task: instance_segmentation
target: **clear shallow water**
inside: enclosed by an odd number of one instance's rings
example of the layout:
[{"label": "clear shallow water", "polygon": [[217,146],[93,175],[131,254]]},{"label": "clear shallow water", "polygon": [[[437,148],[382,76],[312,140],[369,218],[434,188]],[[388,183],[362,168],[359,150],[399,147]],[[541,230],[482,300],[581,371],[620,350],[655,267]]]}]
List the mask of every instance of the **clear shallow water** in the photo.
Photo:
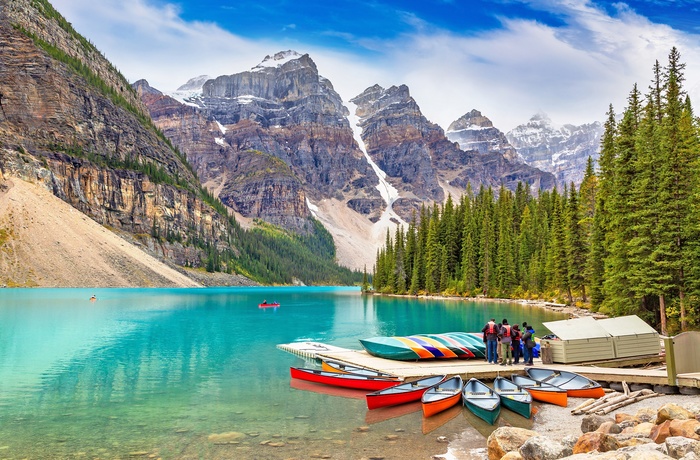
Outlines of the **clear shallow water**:
[{"label": "clear shallow water", "polygon": [[[542,322],[563,318],[559,314],[517,305],[441,300],[422,300],[362,296],[357,288],[258,288],[158,289],[0,289],[0,458],[281,458],[359,458],[364,457],[404,458],[408,447],[419,458],[446,451],[446,445],[435,444],[435,436],[470,430],[484,431],[470,416],[457,411],[450,419],[425,425],[418,405],[379,412],[367,411],[362,392],[320,392],[289,381],[289,366],[316,366],[311,362],[277,349],[276,344],[300,341],[317,341],[348,348],[361,348],[357,339],[374,336],[480,330],[490,317],[534,324],[539,334]],[[258,309],[263,299],[282,302],[278,309]],[[97,302],[87,300],[95,293]],[[357,429],[369,425],[369,431]]]}]

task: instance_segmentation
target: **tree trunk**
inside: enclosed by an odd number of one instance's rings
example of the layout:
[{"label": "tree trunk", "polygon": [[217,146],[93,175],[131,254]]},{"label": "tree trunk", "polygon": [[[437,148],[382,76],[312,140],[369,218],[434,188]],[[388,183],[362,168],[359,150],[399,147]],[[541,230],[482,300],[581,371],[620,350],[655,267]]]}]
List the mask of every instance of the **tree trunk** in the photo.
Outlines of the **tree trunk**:
[{"label": "tree trunk", "polygon": [[683,288],[684,278],[684,273],[681,267],[680,274],[680,283],[679,283],[681,287],[679,291],[680,310],[681,332],[685,332],[687,329],[686,308],[685,299],[685,293]]},{"label": "tree trunk", "polygon": [[660,304],[659,306],[660,310],[660,318],[661,334],[665,336],[667,335],[666,313],[665,298],[663,294],[659,296],[659,300]]}]

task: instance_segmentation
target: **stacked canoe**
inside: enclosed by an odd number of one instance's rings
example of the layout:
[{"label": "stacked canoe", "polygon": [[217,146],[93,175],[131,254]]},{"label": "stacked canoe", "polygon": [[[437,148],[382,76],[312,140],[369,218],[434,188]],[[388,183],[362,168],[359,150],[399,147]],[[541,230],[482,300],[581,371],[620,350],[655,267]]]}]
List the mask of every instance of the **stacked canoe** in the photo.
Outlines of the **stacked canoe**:
[{"label": "stacked canoe", "polygon": [[438,334],[425,334],[406,336],[383,336],[364,339],[360,339],[360,343],[370,355],[393,360],[410,361],[425,359],[452,359],[485,358],[485,346],[481,333],[449,332]]}]

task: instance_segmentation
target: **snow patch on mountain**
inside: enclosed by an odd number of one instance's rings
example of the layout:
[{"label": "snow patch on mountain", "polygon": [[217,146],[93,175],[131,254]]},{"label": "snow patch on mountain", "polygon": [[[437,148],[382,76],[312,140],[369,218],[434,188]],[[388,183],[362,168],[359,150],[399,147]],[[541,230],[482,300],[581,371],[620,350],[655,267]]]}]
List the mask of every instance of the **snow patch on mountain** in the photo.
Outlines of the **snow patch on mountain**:
[{"label": "snow patch on mountain", "polygon": [[353,135],[360,149],[378,178],[379,182],[377,188],[386,204],[386,208],[374,229],[380,228],[382,231],[390,226],[392,221],[398,221],[405,225],[405,221],[394,212],[392,208],[393,203],[400,197],[398,190],[387,180],[387,174],[375,163],[367,152],[364,142],[361,136],[360,120],[356,113],[357,104],[347,102],[350,114],[348,118],[351,127],[353,131]]}]

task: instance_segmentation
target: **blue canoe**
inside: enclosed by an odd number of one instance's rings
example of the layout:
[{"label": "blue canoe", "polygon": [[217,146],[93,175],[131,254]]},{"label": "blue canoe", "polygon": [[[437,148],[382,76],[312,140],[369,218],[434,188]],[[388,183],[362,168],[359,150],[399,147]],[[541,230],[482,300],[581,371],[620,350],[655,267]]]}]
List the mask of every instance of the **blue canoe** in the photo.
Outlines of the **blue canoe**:
[{"label": "blue canoe", "polygon": [[361,339],[360,342],[367,352],[374,356],[395,360],[410,361],[425,359],[444,359],[455,358],[459,359],[478,358],[484,358],[486,352],[481,333],[450,332],[439,334],[425,334],[406,336],[386,336]]}]

